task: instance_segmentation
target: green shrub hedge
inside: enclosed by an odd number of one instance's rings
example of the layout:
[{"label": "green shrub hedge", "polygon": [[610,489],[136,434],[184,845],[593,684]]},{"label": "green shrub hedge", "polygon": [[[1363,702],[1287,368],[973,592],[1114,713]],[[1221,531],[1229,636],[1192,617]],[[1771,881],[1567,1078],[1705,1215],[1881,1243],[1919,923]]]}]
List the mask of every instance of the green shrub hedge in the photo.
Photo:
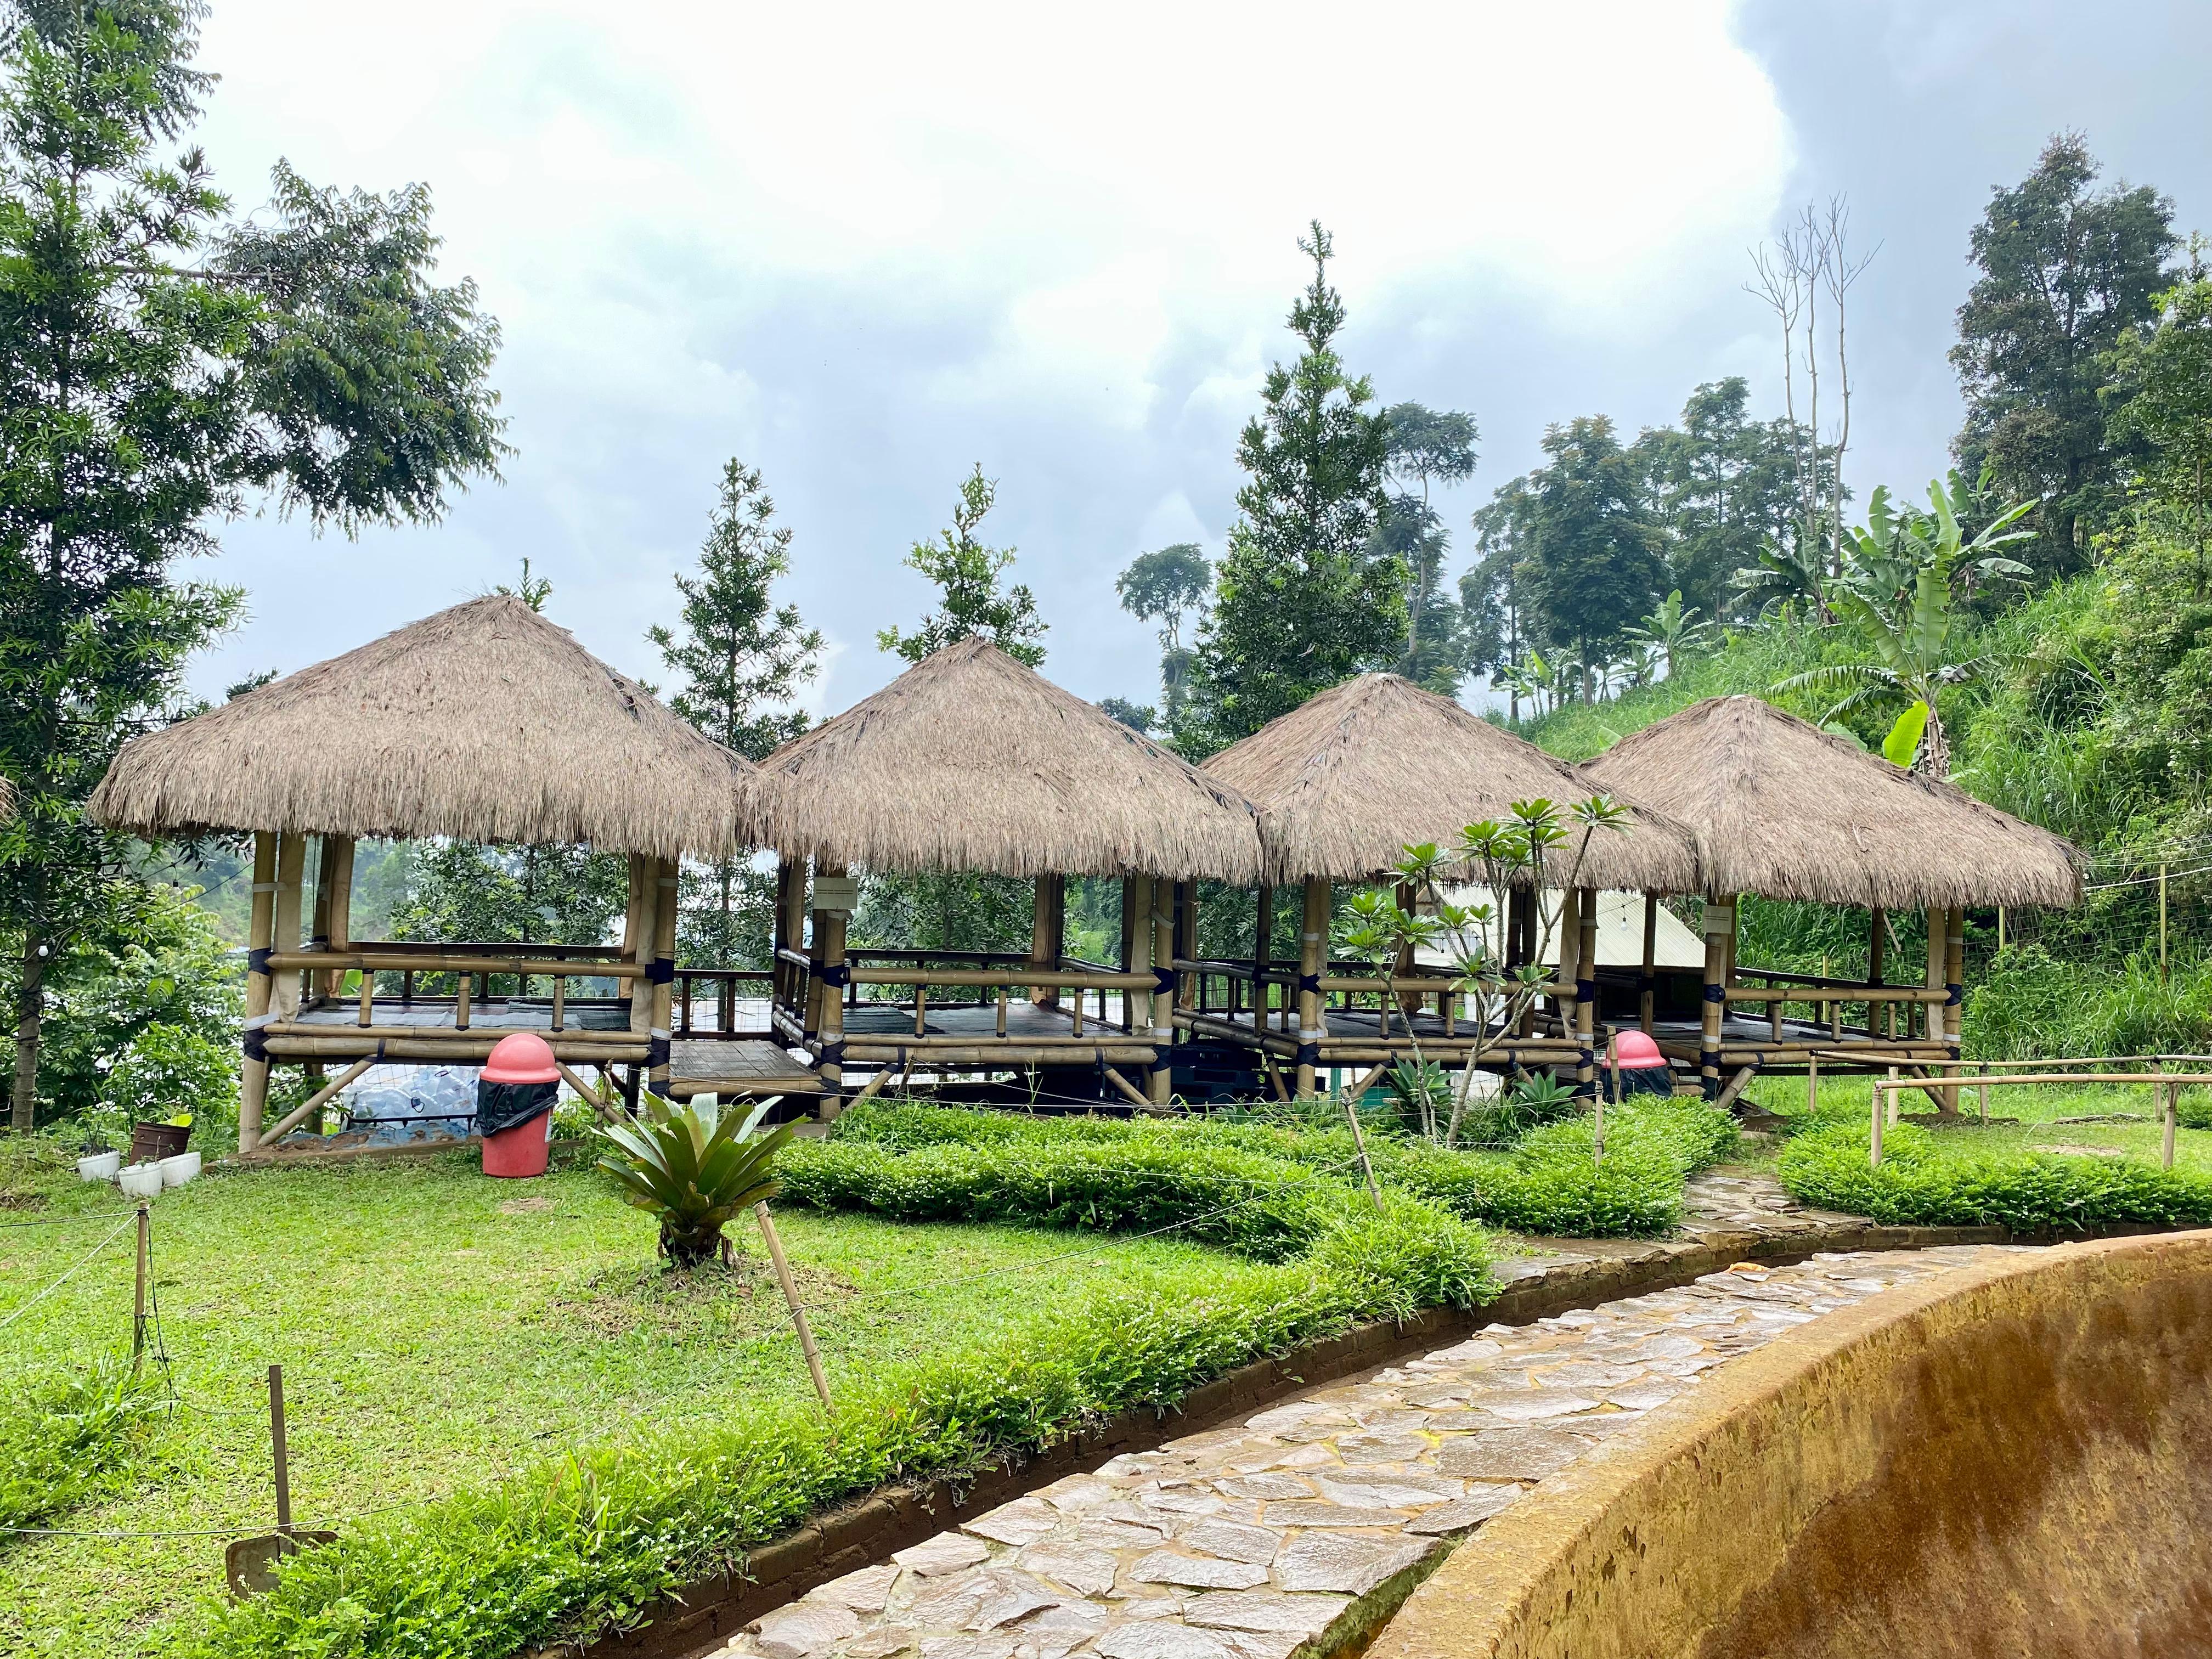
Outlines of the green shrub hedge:
[{"label": "green shrub hedge", "polygon": [[[1232,1204],[1243,1182],[1272,1184],[1279,1194],[1195,1235],[1270,1261],[1300,1243],[1314,1222],[1300,1219],[1310,1206],[1334,1207],[1322,1195],[1360,1182],[1349,1128],[1315,1129],[1293,1121],[1039,1117],[903,1103],[867,1103],[841,1117],[832,1139],[787,1161],[793,1195],[830,1207],[869,1208],[908,1218],[1015,1219],[1059,1225],[1147,1226],[1163,1203]],[[1733,1119],[1698,1101],[1641,1097],[1607,1111],[1606,1158],[1594,1159],[1594,1123],[1585,1116],[1529,1130],[1510,1152],[1449,1152],[1421,1139],[1368,1132],[1370,1159],[1384,1188],[1432,1200],[1467,1220],[1556,1237],[1650,1237],[1667,1231],[1680,1219],[1683,1179],[1726,1155],[1736,1140]]]},{"label": "green shrub hedge", "polygon": [[711,1425],[644,1433],[549,1462],[500,1485],[364,1525],[285,1565],[276,1591],[237,1605],[216,1604],[181,1650],[200,1659],[500,1659],[532,1644],[591,1639],[632,1623],[647,1603],[687,1582],[742,1566],[744,1553],[819,1508],[893,1480],[963,1473],[1006,1452],[1036,1450],[1103,1416],[1145,1405],[1165,1408],[1234,1367],[1378,1320],[1407,1318],[1427,1305],[1475,1306],[1495,1292],[1483,1233],[1437,1204],[1394,1191],[1379,1214],[1364,1194],[1292,1162],[1225,1146],[1033,1131],[1012,1118],[962,1125],[905,1113],[876,1127],[904,1140],[866,1139],[865,1122],[839,1141],[793,1146],[782,1159],[788,1199],[915,1218],[962,1217],[1082,1226],[1145,1226],[1193,1219],[1189,1231],[1267,1263],[1230,1283],[1202,1269],[1147,1274],[1093,1293],[1079,1307],[1051,1310],[962,1355],[863,1379],[840,1377],[836,1430],[811,1409],[739,1406]]},{"label": "green shrub hedge", "polygon": [[1882,1165],[1869,1165],[1868,1127],[1855,1120],[1823,1118],[1793,1138],[1782,1152],[1778,1170],[1785,1188],[1803,1203],[1868,1216],[1885,1224],[2002,1224],[2022,1231],[2081,1229],[2104,1223],[2196,1224],[2212,1222],[2212,1176],[2187,1170],[2166,1170],[2131,1159],[2029,1154],[2009,1156],[1958,1154],[1939,1146],[1936,1135],[1916,1125],[1900,1124],[1886,1129]]}]

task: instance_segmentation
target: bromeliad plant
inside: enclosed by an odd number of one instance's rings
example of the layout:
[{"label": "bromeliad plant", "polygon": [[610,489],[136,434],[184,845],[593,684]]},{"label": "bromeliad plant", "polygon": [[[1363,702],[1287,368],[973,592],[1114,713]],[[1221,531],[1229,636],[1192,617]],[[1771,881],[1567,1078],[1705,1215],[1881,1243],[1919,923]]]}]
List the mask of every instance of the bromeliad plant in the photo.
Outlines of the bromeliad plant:
[{"label": "bromeliad plant", "polygon": [[[1510,1032],[1553,982],[1552,953],[1566,895],[1577,888],[1592,837],[1627,829],[1626,809],[1601,793],[1565,807],[1545,798],[1513,803],[1510,822],[1486,821],[1464,827],[1456,850],[1448,854],[1434,844],[1409,845],[1393,872],[1396,884],[1355,895],[1337,938],[1343,949],[1376,964],[1380,976],[1417,946],[1439,946],[1453,957],[1452,994],[1467,997],[1476,1030]],[[1410,1091],[1424,1135],[1456,1147],[1468,1109],[1476,1066],[1471,1055],[1449,1097],[1449,1113],[1439,1135],[1435,1097],[1423,1088]],[[1507,932],[1510,893],[1526,888],[1535,912],[1536,937],[1530,961],[1510,967]],[[1442,887],[1453,876],[1478,890],[1478,901],[1463,906],[1444,898]],[[1407,1018],[1416,1076],[1426,1070],[1414,1022]],[[1388,1036],[1393,998],[1383,996],[1382,1026]],[[1411,909],[1400,903],[1400,892],[1413,896]]]},{"label": "bromeliad plant", "polygon": [[598,1164],[623,1185],[626,1201],[659,1218],[659,1249],[678,1268],[693,1267],[719,1254],[726,1261],[731,1250],[721,1230],[744,1211],[776,1195],[781,1189],[772,1168],[775,1155],[792,1137],[790,1126],[780,1126],[756,1138],[756,1132],[773,1102],[759,1103],[742,1119],[710,1101],[670,1108],[656,1121],[609,1127],[599,1133],[616,1149]]}]

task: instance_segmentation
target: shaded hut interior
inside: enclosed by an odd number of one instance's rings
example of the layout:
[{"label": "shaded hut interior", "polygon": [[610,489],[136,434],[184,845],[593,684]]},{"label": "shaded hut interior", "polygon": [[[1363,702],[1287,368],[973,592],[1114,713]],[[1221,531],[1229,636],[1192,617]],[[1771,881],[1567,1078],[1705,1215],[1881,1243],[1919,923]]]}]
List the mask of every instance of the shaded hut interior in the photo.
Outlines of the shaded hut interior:
[{"label": "shaded hut interior", "polygon": [[1456,846],[1466,825],[1510,819],[1514,802],[1547,799],[1564,806],[1594,793],[1576,769],[1454,702],[1392,674],[1370,674],[1333,687],[1206,763],[1205,771],[1251,799],[1258,811],[1263,865],[1255,938],[1264,942],[1278,892],[1295,891],[1301,920],[1297,961],[1179,959],[1183,979],[1177,1022],[1197,1036],[1256,1052],[1278,1097],[1311,1095],[1323,1070],[1373,1079],[1395,1061],[1413,1058],[1498,1067],[1567,1066],[1590,1087],[1596,1042],[1590,980],[1579,963],[1595,960],[1599,890],[1693,891],[1698,877],[1688,834],[1630,796],[1620,830],[1596,834],[1553,870],[1566,890],[1547,895],[1516,890],[1500,921],[1506,963],[1559,961],[1546,1003],[1510,1030],[1469,1024],[1448,965],[1405,951],[1386,975],[1372,963],[1332,953],[1336,886],[1387,880],[1408,845]]},{"label": "shaded hut interior", "polygon": [[[1169,1099],[1176,890],[1202,877],[1249,884],[1258,876],[1259,848],[1251,805],[1166,750],[979,638],[939,651],[871,696],[770,756],[750,785],[764,842],[778,853],[773,1024],[779,1038],[807,1056],[828,1091],[862,1097],[918,1079],[1019,1075],[1040,1097],[1157,1105]],[[975,872],[1029,882],[1034,896],[1030,945],[1022,953],[851,945],[848,934],[863,872],[881,877]],[[1119,884],[1121,916],[1117,960],[1086,960],[1066,951],[1066,883],[1075,877],[1107,878]]]},{"label": "shaded hut interior", "polygon": [[[1959,1056],[1966,915],[1970,907],[2070,906],[2081,898],[2080,855],[2065,840],[1983,803],[1951,784],[1909,771],[1753,696],[1706,700],[1625,738],[1582,769],[1595,783],[1654,805],[1692,836],[1704,884],[1705,960],[1697,972],[1599,973],[1601,1013],[1638,1019],[1673,1062],[1696,1069],[1709,1096],[1732,1100],[1760,1072],[1895,1068],[1918,1073]],[[1869,969],[1864,980],[1764,968],[1738,960],[1740,901],[1745,896],[1847,907],[1865,912]],[[1895,961],[1890,918],[1911,910],[1926,916],[1924,962]]]}]

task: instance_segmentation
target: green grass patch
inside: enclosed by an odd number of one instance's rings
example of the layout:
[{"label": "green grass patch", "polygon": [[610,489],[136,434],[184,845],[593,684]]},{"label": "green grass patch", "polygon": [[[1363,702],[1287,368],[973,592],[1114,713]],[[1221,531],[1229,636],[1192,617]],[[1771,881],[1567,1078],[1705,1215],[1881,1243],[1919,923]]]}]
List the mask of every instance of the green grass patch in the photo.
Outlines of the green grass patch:
[{"label": "green grass patch", "polygon": [[121,1356],[101,1355],[82,1371],[36,1383],[0,1418],[0,1528],[35,1528],[57,1519],[92,1498],[122,1486],[149,1449],[155,1419],[166,1403],[155,1376],[143,1370],[135,1372]]}]

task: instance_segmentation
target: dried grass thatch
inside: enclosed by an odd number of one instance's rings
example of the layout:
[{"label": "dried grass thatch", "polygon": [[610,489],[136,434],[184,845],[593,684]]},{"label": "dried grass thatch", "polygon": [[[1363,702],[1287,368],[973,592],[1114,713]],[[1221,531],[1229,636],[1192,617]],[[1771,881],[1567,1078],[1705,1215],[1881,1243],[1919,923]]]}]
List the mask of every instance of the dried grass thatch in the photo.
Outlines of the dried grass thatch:
[{"label": "dried grass thatch", "polygon": [[1735,696],[1704,701],[1622,740],[1584,767],[1587,775],[1652,803],[1691,829],[1712,891],[1898,909],[1972,904],[2071,905],[2081,895],[2078,852],[2063,839],[1977,800],[1954,786],[1908,772],[1754,696]]},{"label": "dried grass thatch", "polygon": [[1248,884],[1256,877],[1260,849],[1251,805],[1170,752],[978,638],[939,651],[883,689],[769,757],[754,782],[766,840],[784,854],[847,866],[899,872],[970,871],[1014,876],[1141,874],[1179,879],[1206,877]]},{"label": "dried grass thatch", "polygon": [[374,836],[450,836],[473,842],[587,842],[601,849],[661,857],[732,855],[750,842],[738,813],[738,787],[750,763],[703,736],[516,598],[493,595],[459,605],[125,746],[91,800],[100,822],[149,835],[247,830]]},{"label": "dried grass thatch", "polygon": [[[1452,844],[1469,823],[1506,819],[1515,801],[1543,798],[1565,804],[1597,792],[1575,769],[1446,698],[1394,675],[1371,673],[1334,686],[1206,763],[1205,771],[1252,799],[1260,809],[1267,879],[1281,884],[1314,877],[1346,881],[1367,879],[1397,862],[1407,843]],[[1584,884],[1668,892],[1695,890],[1699,877],[1687,833],[1629,797],[1628,828],[1593,836],[1579,871]]]}]

